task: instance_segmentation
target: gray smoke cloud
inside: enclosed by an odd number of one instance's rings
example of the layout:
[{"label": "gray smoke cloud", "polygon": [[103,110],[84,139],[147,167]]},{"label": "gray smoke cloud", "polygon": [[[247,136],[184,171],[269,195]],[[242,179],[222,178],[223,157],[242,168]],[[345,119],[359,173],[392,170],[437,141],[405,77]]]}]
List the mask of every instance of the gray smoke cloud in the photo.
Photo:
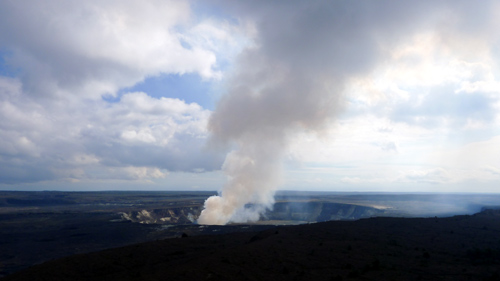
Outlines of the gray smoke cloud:
[{"label": "gray smoke cloud", "polygon": [[239,58],[235,73],[229,80],[226,93],[221,99],[209,122],[209,129],[212,134],[212,145],[233,144],[235,149],[227,155],[223,169],[228,178],[219,195],[208,198],[197,223],[202,224],[222,224],[258,220],[261,213],[274,203],[274,194],[281,182],[283,158],[287,151],[287,145],[297,132],[320,133],[342,109],[344,97],[343,90],[348,79],[367,73],[386,57],[392,48],[417,32],[441,24],[444,18],[446,2],[404,1],[253,1],[239,2],[221,2],[225,7],[241,21],[253,22],[257,31],[255,45],[246,49]]}]

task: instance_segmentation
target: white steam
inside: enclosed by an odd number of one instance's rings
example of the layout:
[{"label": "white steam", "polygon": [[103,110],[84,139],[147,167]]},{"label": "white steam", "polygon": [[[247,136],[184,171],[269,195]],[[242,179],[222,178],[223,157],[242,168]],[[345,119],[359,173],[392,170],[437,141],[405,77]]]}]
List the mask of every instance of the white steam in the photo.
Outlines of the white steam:
[{"label": "white steam", "polygon": [[212,144],[235,144],[235,149],[227,155],[223,169],[228,178],[219,195],[208,198],[198,220],[199,224],[222,224],[258,220],[264,209],[272,207],[274,194],[281,182],[282,160],[287,152],[289,140],[301,131],[319,133],[341,110],[343,102],[343,88],[350,78],[365,74],[370,71],[387,56],[390,50],[423,27],[436,26],[441,21],[439,4],[433,2],[413,1],[260,1],[236,2],[221,3],[242,19],[254,22],[257,32],[255,45],[247,49],[240,55],[235,73],[229,81],[227,92],[221,99],[209,122],[209,129],[212,134]]}]

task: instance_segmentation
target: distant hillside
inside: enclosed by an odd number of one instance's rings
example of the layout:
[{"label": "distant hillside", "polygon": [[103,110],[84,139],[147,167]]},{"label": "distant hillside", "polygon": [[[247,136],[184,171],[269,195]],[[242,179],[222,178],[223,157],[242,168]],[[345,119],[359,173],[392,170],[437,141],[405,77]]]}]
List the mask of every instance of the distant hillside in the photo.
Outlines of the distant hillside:
[{"label": "distant hillside", "polygon": [[447,218],[393,218],[383,217],[363,219],[356,221],[333,221],[304,225],[275,227],[264,231],[167,239],[54,260],[8,276],[1,279],[6,281],[35,280],[237,280],[500,280],[500,210],[485,210],[475,215],[456,216]]}]

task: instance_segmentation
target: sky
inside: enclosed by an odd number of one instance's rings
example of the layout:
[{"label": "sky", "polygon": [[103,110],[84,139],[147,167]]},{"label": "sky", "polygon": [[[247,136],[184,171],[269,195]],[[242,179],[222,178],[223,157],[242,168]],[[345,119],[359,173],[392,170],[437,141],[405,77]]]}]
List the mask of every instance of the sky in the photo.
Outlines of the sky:
[{"label": "sky", "polygon": [[500,3],[493,1],[263,1],[108,0],[68,1],[64,0],[20,1],[0,0],[0,190],[220,190],[229,185],[243,185],[247,175],[253,177],[252,183],[272,192],[281,189],[293,190],[381,192],[500,192]]}]

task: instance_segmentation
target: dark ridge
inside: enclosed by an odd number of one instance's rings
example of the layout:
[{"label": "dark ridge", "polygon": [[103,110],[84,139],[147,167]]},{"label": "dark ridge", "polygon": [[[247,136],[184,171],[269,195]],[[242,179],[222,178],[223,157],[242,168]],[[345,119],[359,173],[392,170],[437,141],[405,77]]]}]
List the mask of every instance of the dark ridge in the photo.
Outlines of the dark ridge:
[{"label": "dark ridge", "polygon": [[333,221],[302,225],[273,227],[263,231],[199,236],[182,235],[183,237],[155,241],[64,258],[47,262],[13,274],[1,279],[7,281],[41,280],[259,280],[499,280],[500,272],[500,210],[485,209],[482,213],[442,218],[404,218],[384,217],[370,218],[353,221]]},{"label": "dark ridge", "polygon": [[482,206],[481,209],[481,213],[485,212],[489,213],[491,212],[495,213],[496,211],[500,210],[500,206]]},{"label": "dark ridge", "polygon": [[6,205],[21,206],[46,206],[67,205],[76,204],[76,202],[69,200],[53,198],[31,199],[6,198],[5,201]]}]

